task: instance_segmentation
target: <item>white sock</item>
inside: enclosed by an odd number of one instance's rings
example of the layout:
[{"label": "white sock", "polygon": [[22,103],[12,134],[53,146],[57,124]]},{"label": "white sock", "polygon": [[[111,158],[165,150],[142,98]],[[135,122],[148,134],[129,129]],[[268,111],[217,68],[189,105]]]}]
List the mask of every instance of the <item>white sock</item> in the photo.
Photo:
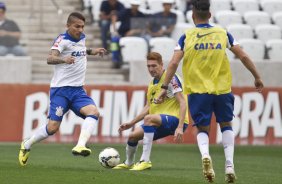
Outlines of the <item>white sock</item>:
[{"label": "white sock", "polygon": [[203,132],[201,132],[197,134],[197,141],[200,152],[202,156],[202,157],[207,156],[209,156],[209,138],[207,134]]},{"label": "white sock", "polygon": [[86,117],[83,123],[82,122],[81,130],[79,138],[77,145],[78,146],[86,146],[86,144],[92,134],[92,132],[93,132],[96,125],[97,122],[98,124],[98,119],[99,118],[95,119],[92,117]]},{"label": "white sock", "polygon": [[225,156],[226,160],[226,165],[231,166],[233,166],[234,149],[234,132],[231,130],[225,130],[222,134],[222,142],[224,149]]},{"label": "white sock", "polygon": [[131,146],[127,144],[126,149],[126,158],[127,158],[125,162],[126,165],[132,165],[134,162],[135,158],[135,154],[138,147],[138,145],[134,146]]},{"label": "white sock", "polygon": [[153,141],[154,133],[150,132],[151,133],[144,132],[143,145],[143,151],[140,161],[144,161],[146,162],[150,161],[150,157],[152,145]]},{"label": "white sock", "polygon": [[49,136],[46,130],[47,126],[46,128],[47,125],[45,125],[41,127],[35,132],[36,133],[29,138],[29,139],[24,142],[24,145],[25,149],[30,149],[32,145],[45,139]]}]

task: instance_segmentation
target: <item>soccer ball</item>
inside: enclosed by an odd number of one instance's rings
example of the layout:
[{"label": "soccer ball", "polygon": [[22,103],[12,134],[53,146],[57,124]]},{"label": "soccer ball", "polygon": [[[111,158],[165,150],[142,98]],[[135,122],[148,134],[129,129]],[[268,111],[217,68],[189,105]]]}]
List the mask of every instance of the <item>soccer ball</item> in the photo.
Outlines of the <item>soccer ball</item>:
[{"label": "soccer ball", "polygon": [[108,168],[112,168],[119,164],[120,162],[120,156],[117,150],[113,148],[109,147],[107,148],[106,148],[100,152],[99,157],[99,161],[103,167]]}]

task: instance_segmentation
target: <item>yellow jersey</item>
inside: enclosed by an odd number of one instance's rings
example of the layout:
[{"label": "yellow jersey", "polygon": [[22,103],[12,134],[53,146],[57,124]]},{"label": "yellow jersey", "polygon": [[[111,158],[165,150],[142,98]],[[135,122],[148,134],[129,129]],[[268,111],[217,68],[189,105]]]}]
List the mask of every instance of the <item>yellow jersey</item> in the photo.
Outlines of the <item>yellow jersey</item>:
[{"label": "yellow jersey", "polygon": [[[161,90],[161,85],[163,84],[166,73],[165,71],[162,75],[161,79],[158,81],[154,78],[150,83],[148,87],[147,96],[147,102],[149,105],[149,114],[165,114],[173,116],[179,118],[180,108],[180,106],[174,95],[174,94],[178,92],[182,92],[182,85],[180,77],[176,75],[175,74],[168,86],[167,94],[167,98],[165,98],[164,102],[160,104],[155,104],[153,99],[158,97]],[[187,95],[184,95],[185,100],[187,108],[187,109],[184,122],[188,124],[188,110],[187,99]]]},{"label": "yellow jersey", "polygon": [[229,60],[226,54],[226,49],[229,43],[227,31],[222,28],[218,27],[213,27],[208,24],[200,24],[206,26],[198,26],[194,28],[187,30],[185,34],[184,49],[183,47],[184,54],[182,70],[183,74],[184,82],[184,94],[200,93],[217,94],[225,94],[231,92],[231,85],[232,79]]}]

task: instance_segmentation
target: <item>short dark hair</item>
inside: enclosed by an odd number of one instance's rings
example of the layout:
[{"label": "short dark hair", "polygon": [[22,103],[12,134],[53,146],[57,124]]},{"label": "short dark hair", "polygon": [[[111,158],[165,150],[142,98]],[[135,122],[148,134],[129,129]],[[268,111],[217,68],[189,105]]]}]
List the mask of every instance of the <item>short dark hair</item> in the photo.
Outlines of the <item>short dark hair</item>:
[{"label": "short dark hair", "polygon": [[147,59],[148,60],[155,60],[159,63],[157,64],[163,64],[162,57],[159,53],[155,52],[150,52],[149,54],[148,52]]},{"label": "short dark hair", "polygon": [[210,8],[210,1],[208,0],[192,0],[193,10],[193,11],[198,18],[204,20],[209,18]]},{"label": "short dark hair", "polygon": [[85,22],[85,18],[81,13],[77,12],[72,12],[69,16],[67,20],[67,23],[70,24],[73,20],[74,19],[79,19],[83,21],[84,22]]}]

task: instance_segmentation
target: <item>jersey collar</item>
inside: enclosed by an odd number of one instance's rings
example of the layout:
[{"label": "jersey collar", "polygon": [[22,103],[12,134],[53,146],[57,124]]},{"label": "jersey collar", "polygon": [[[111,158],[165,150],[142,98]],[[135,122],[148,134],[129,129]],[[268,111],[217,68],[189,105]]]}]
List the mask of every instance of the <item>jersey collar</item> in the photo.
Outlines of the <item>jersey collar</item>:
[{"label": "jersey collar", "polygon": [[199,28],[208,28],[213,27],[213,26],[207,23],[205,24],[197,24],[196,27]]},{"label": "jersey collar", "polygon": [[84,37],[85,39],[85,35],[86,34],[82,33],[79,39],[78,40],[72,37],[71,38],[71,34],[70,36],[67,31],[66,31],[64,35],[65,35],[65,39],[69,40],[73,42],[77,42],[76,43],[83,39]]}]

